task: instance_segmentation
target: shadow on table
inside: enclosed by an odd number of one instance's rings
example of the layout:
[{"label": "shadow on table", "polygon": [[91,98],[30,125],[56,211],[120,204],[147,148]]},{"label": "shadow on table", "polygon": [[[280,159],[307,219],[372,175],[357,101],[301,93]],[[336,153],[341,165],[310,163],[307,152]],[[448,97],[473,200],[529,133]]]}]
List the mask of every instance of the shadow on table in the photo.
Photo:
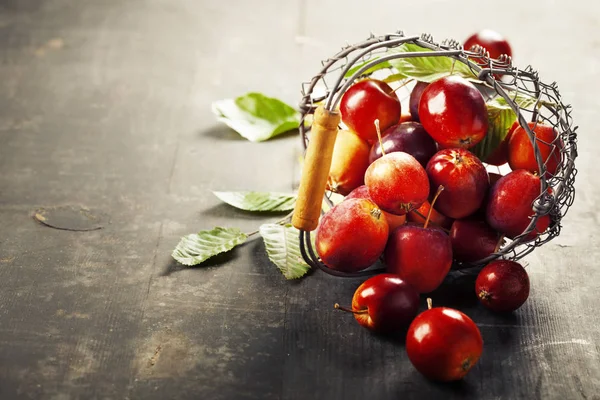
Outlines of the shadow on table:
[{"label": "shadow on table", "polygon": [[[198,136],[202,137],[206,137],[212,139],[226,141],[246,141],[249,143],[253,143],[242,136],[235,131],[224,124],[216,124],[206,129],[198,131]],[[289,131],[282,133],[268,140],[270,142],[287,139],[291,137],[297,137],[299,134],[297,128]],[[256,142],[259,144],[261,142]]]},{"label": "shadow on table", "polygon": [[262,211],[247,211],[236,208],[225,203],[220,203],[204,209],[199,212],[200,216],[234,219],[241,219],[263,221],[263,223],[269,223],[274,222],[284,217],[289,211],[276,212],[270,211],[260,212]]},{"label": "shadow on table", "polygon": [[218,140],[231,141],[246,141],[246,139],[241,136],[236,132],[234,130],[223,124],[216,124],[206,129],[198,131],[198,136],[205,137]]}]

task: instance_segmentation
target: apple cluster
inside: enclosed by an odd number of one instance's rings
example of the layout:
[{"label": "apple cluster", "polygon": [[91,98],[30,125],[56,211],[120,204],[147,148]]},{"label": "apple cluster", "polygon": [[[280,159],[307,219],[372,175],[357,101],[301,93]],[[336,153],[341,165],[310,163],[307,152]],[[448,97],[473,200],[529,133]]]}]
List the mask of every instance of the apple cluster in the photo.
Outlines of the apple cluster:
[{"label": "apple cluster", "polygon": [[[383,256],[388,272],[398,275],[421,293],[429,293],[440,285],[454,264],[478,262],[496,251],[505,238],[519,238],[522,243],[533,240],[547,229],[551,223],[549,214],[538,217],[535,229],[523,236],[535,213],[531,205],[540,195],[540,172],[527,131],[516,122],[492,155],[498,163],[508,163],[512,170],[504,176],[487,171],[488,160],[483,161],[468,150],[485,138],[489,126],[486,102],[477,87],[462,77],[451,75],[429,83],[417,83],[410,97],[411,121],[401,122],[401,103],[393,89],[385,82],[368,78],[357,82],[348,89],[341,99],[340,110],[345,129],[340,130],[335,143],[327,185],[329,190],[344,195],[346,199],[322,216],[316,235],[316,250],[323,263],[330,268],[346,272],[355,272],[368,268]],[[556,172],[560,159],[560,146],[555,129],[542,123],[529,123],[538,141],[537,145],[545,163],[545,173],[550,176]]]},{"label": "apple cluster", "polygon": [[[355,272],[368,268],[381,258],[388,272],[368,279],[356,290],[350,310],[359,323],[373,330],[384,332],[401,330],[410,324],[406,339],[408,356],[417,369],[428,377],[443,381],[461,379],[478,360],[483,344],[479,330],[470,318],[460,311],[441,307],[431,308],[417,316],[420,294],[426,294],[438,289],[454,264],[477,262],[498,251],[505,238],[531,241],[548,229],[551,223],[549,215],[539,216],[534,230],[523,236],[535,213],[532,206],[541,193],[540,171],[532,143],[525,129],[516,121],[506,135],[506,139],[483,161],[470,150],[485,138],[490,127],[486,102],[477,86],[457,75],[450,75],[429,83],[419,82],[413,88],[409,102],[409,114],[402,114],[402,106],[394,90],[384,81],[368,78],[356,82],[342,95],[340,109],[343,125],[336,138],[327,189],[346,198],[322,216],[316,235],[316,250],[322,262],[332,270]],[[475,283],[476,294],[483,305],[493,311],[508,312],[518,309],[529,296],[529,279],[523,267],[514,261],[495,260],[482,269]],[[560,164],[560,139],[554,127],[539,122],[529,124],[545,166],[546,179],[555,174]],[[488,172],[487,166],[508,164],[510,172],[504,175]],[[438,343],[439,351],[431,351],[432,343]]]}]

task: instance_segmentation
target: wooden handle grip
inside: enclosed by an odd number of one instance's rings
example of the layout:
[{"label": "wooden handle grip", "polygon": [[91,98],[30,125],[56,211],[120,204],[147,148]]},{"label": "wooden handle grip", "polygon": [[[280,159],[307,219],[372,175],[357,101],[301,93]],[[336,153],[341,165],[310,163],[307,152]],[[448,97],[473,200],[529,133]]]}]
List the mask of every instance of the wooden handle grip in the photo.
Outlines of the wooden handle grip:
[{"label": "wooden handle grip", "polygon": [[331,164],[334,145],[337,135],[340,118],[339,113],[326,110],[320,105],[315,111],[311,132],[310,141],[307,149],[296,203],[292,221],[293,226],[300,230],[312,231],[317,228],[327,181]]}]

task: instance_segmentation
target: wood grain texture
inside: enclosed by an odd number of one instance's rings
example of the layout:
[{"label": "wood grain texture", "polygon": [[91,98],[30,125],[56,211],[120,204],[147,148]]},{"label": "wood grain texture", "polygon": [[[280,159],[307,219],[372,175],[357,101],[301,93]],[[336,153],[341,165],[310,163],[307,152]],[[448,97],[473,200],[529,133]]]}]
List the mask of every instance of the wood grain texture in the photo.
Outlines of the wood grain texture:
[{"label": "wood grain texture", "polygon": [[[103,0],[0,0],[0,399],[201,399],[599,399],[600,365],[598,238],[600,179],[594,164],[600,145],[595,138],[599,83],[600,43],[596,35],[600,6],[596,3],[580,7],[556,2],[507,0],[502,7],[473,0],[460,2],[429,1],[401,3],[385,0],[368,6],[359,1],[282,1]],[[267,258],[261,240],[254,240],[195,269],[181,268],[169,256],[181,235],[216,226],[236,226],[249,233],[271,218],[231,209],[211,194],[213,190],[269,190],[286,192],[298,186],[299,138],[294,134],[259,144],[249,143],[213,119],[209,103],[253,90],[297,104],[301,82],[308,80],[320,69],[320,61],[336,52],[343,44],[401,28],[410,34],[429,31],[439,38],[453,36],[458,39],[487,26],[503,31],[512,43],[517,64],[537,67],[543,80],[559,82],[565,102],[572,103],[580,134],[576,202],[564,221],[562,236],[525,258],[532,283],[531,297],[521,310],[509,316],[495,316],[478,305],[467,277],[432,294],[435,304],[462,308],[479,325],[486,345],[480,362],[462,383],[442,386],[425,380],[409,365],[401,338],[380,338],[359,327],[352,317],[332,309],[335,302],[348,303],[360,281],[338,279],[315,272],[299,282],[287,282]],[[59,231],[37,223],[31,218],[34,209],[74,204],[107,213],[111,222],[102,229],[86,232]]]}]

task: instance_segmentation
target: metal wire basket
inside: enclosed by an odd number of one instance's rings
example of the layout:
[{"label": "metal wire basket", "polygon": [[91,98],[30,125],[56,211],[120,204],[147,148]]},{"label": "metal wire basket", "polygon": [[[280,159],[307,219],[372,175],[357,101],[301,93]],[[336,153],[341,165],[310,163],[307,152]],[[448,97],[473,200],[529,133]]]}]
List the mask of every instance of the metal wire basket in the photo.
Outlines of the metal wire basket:
[{"label": "metal wire basket", "polygon": [[[511,58],[503,55],[500,59],[491,59],[485,49],[477,46],[466,51],[457,41],[447,40],[438,45],[430,35],[406,36],[400,31],[395,33],[377,37],[372,35],[365,41],[344,48],[334,56],[322,62],[323,68],[311,80],[302,85],[300,137],[307,156],[305,162],[316,163],[324,161],[326,171],[322,170],[320,176],[303,176],[300,191],[310,191],[307,202],[303,205],[296,207],[294,224],[300,231],[300,242],[302,257],[310,265],[332,275],[344,277],[367,276],[381,272],[383,268],[371,268],[355,273],[346,273],[331,269],[323,264],[313,248],[310,232],[316,228],[315,220],[321,213],[321,197],[332,206],[330,198],[331,193],[325,191],[325,179],[331,159],[332,142],[325,144],[321,139],[313,141],[315,112],[320,105],[321,110],[316,112],[334,113],[345,91],[358,79],[376,73],[385,76],[393,73],[393,69],[383,68],[391,60],[402,58],[427,57],[446,57],[467,67],[482,82],[478,86],[489,99],[500,95],[515,113],[519,123],[526,131],[534,147],[534,152],[541,176],[541,194],[532,204],[534,214],[528,227],[522,234],[506,241],[490,256],[473,263],[455,263],[452,274],[479,271],[484,265],[497,258],[517,260],[559,235],[561,228],[561,221],[574,201],[575,159],[577,155],[576,132],[571,116],[571,107],[562,103],[557,83],[546,84],[539,80],[538,73],[529,66],[523,70],[513,66]],[[554,175],[545,174],[546,167],[534,134],[528,125],[528,121],[552,125],[558,133],[561,146],[556,148],[560,156],[558,168]],[[522,239],[535,229],[537,219],[549,214],[551,222],[549,228],[530,242]],[[404,102],[410,94],[411,78],[396,83],[404,90],[397,96]],[[413,44],[421,47],[423,51],[394,51],[404,44]],[[518,96],[529,96],[534,100],[525,106],[515,101]],[[312,223],[305,223],[309,218],[296,215],[304,212],[312,213]],[[337,125],[328,127],[337,131]]]}]

